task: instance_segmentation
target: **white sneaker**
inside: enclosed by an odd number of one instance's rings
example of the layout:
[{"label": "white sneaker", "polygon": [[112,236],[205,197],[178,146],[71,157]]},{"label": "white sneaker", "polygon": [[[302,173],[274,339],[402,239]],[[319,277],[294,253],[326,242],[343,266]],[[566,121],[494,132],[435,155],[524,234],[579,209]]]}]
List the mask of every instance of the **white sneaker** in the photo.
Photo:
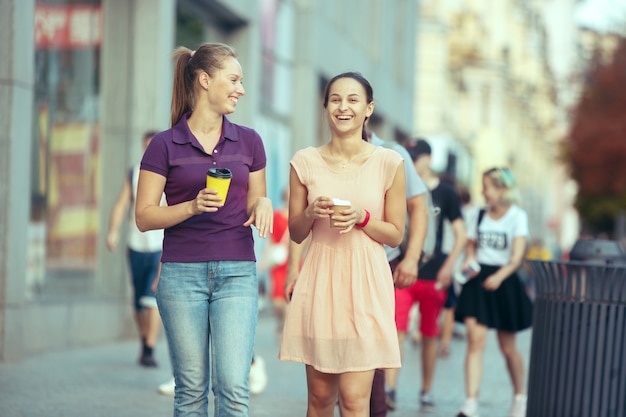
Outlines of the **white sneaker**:
[{"label": "white sneaker", "polygon": [[478,411],[477,400],[474,398],[467,398],[458,413],[456,417],[478,417]]},{"label": "white sneaker", "polygon": [[527,396],[522,394],[517,394],[519,395],[515,395],[511,409],[509,413],[509,417],[526,417]]},{"label": "white sneaker", "polygon": [[173,377],[172,379],[166,382],[159,385],[157,389],[157,392],[162,395],[173,396],[174,396],[175,390],[175,380]]},{"label": "white sneaker", "polygon": [[251,394],[259,394],[264,391],[267,385],[268,380],[264,361],[259,355],[255,355],[252,362],[249,377],[249,388]]}]

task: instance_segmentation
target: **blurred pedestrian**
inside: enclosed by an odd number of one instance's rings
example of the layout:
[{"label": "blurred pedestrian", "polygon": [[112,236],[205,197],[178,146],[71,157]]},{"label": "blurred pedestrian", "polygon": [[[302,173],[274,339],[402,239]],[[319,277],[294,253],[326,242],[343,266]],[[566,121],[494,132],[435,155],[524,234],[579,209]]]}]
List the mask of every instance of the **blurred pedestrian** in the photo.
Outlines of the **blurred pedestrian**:
[{"label": "blurred pedestrian", "polygon": [[[422,251],[428,223],[427,218],[428,214],[425,195],[428,189],[413,166],[412,160],[406,149],[398,143],[381,139],[372,131],[368,131],[369,142],[373,145],[386,147],[399,153],[403,157],[406,180],[405,194],[408,218],[408,226],[405,232],[405,238],[407,242],[405,250],[401,251],[399,247],[384,246],[389,264],[392,271],[396,288],[405,288],[414,284],[417,279],[419,261]],[[374,376],[370,405],[370,417],[383,417],[387,415],[387,411],[390,405],[395,409],[395,390],[392,395],[387,401],[387,389],[385,379],[385,370],[377,369]]]},{"label": "blurred pedestrian", "polygon": [[268,377],[267,373],[264,359],[258,354],[254,353],[252,359],[251,366],[249,374],[249,387],[250,393],[256,395],[260,394],[264,391],[267,386],[268,382]]},{"label": "blurred pedestrian", "polygon": [[[128,231],[126,240],[127,250],[127,257],[130,269],[133,292],[133,303],[135,314],[135,320],[141,341],[141,351],[138,363],[145,367],[156,367],[157,363],[154,357],[154,348],[158,338],[161,326],[161,321],[157,306],[153,284],[158,275],[163,237],[163,229],[158,229],[142,232],[137,227],[134,220],[135,206],[139,173],[139,162],[128,171],[128,172],[109,217],[109,225],[106,242],[108,249],[112,252],[116,251],[119,241],[120,230],[125,219],[129,218],[132,212],[132,219],[128,223]],[[157,131],[149,131],[143,134],[142,143],[144,151]]]},{"label": "blurred pedestrian", "polygon": [[[463,339],[462,323],[455,323],[454,312],[462,285],[458,280],[453,279],[448,291],[448,296],[444,305],[442,316],[441,335],[439,352],[440,356],[444,358],[450,356],[450,345],[453,338],[459,339]],[[471,204],[471,196],[468,189],[464,186],[459,184],[454,184],[461,203],[461,211],[464,222],[467,224],[467,219],[475,208]],[[454,235],[450,226],[444,225],[443,250],[448,254],[454,241]],[[462,272],[462,266],[465,259],[464,252],[456,260],[454,268],[454,273],[458,278],[458,274]]]},{"label": "blurred pedestrian", "polygon": [[[420,317],[422,378],[419,396],[420,410],[426,412],[434,410],[435,402],[431,391],[433,382],[438,354],[439,330],[439,317],[447,297],[448,288],[451,284],[454,265],[466,245],[466,233],[461,211],[461,204],[455,189],[448,183],[440,180],[431,167],[431,146],[426,140],[418,139],[412,147],[408,148],[415,170],[428,187],[434,205],[438,212],[436,223],[436,241],[434,255],[420,267],[417,280],[412,286],[403,289],[397,288],[395,292],[396,305],[395,310],[399,343],[402,348],[408,330],[409,314],[412,306],[418,302]],[[444,253],[442,249],[444,220],[451,224],[454,237],[454,243],[449,253]],[[387,373],[390,396],[394,394],[397,386],[399,370],[391,369]]]},{"label": "blurred pedestrian", "polygon": [[484,172],[482,179],[482,193],[487,207],[480,210],[476,219],[468,222],[468,234],[469,240],[464,268],[477,261],[481,269],[463,285],[455,313],[456,320],[464,323],[467,331],[467,350],[465,363],[466,399],[457,417],[474,417],[478,415],[478,396],[488,329],[496,329],[500,349],[506,361],[513,388],[513,402],[509,417],[522,417],[526,415],[526,396],[523,358],[516,346],[516,333],[532,326],[532,304],[517,273],[523,261],[528,234],[528,218],[526,212],[516,204],[519,200],[517,187],[512,172],[507,168],[493,168]]},{"label": "blurred pedestrian", "polygon": [[[405,178],[402,158],[397,152],[370,144],[366,141],[365,122],[374,111],[373,88],[361,74],[351,72],[334,76],[326,86],[323,103],[331,133],[330,142],[316,148],[311,147],[298,151],[291,160],[289,212],[289,228],[291,239],[300,244],[311,233],[307,254],[297,281],[287,281],[286,298],[291,298],[286,317],[280,351],[280,359],[305,363],[308,389],[308,416],[332,417],[338,396],[343,417],[369,416],[370,395],[375,368],[400,367],[400,356],[393,320],[393,280],[383,245],[398,246],[403,238],[406,215]],[[334,200],[345,207],[333,212]]]},{"label": "blurred pedestrian", "polygon": [[284,289],[287,273],[287,266],[289,246],[288,213],[288,207],[289,191],[287,187],[282,194],[282,205],[274,211],[274,231],[270,237],[270,239],[263,252],[259,265],[259,269],[264,272],[268,272],[270,277],[271,295],[271,300],[277,325],[276,332],[279,337],[281,336],[286,306]]},{"label": "blurred pedestrian", "polygon": [[[234,112],[238,101],[245,93],[242,83],[242,70],[232,47],[223,44],[207,43],[193,51],[181,46],[173,52],[174,74],[171,128],[156,135],[144,155],[141,165],[137,202],[136,220],[140,230],[165,228],[161,271],[157,294],[157,299],[169,345],[175,383],[174,416],[208,416],[208,394],[210,384],[215,398],[216,417],[249,416],[249,379],[258,311],[258,287],[253,236],[250,226],[254,225],[263,239],[272,231],[273,211],[271,201],[266,197],[265,154],[262,139],[255,130],[231,123],[225,116]],[[223,178],[221,184],[228,185],[226,197],[217,195],[219,186],[207,188],[206,181],[208,168],[215,168],[217,176],[233,178]],[[165,191],[168,207],[158,207],[158,198]]]}]

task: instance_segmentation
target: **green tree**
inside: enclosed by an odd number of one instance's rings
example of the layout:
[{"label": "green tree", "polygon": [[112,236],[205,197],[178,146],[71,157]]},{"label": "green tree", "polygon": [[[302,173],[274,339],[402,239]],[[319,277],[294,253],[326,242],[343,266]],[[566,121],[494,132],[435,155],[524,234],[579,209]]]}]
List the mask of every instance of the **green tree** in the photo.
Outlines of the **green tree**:
[{"label": "green tree", "polygon": [[616,216],[626,211],[626,39],[620,38],[612,60],[601,64],[598,59],[586,74],[584,87],[579,101],[574,110],[571,129],[564,143],[563,154],[566,163],[569,167],[571,176],[578,184],[578,193],[576,197],[575,206],[580,215],[584,231],[595,234],[602,233],[613,234]]}]

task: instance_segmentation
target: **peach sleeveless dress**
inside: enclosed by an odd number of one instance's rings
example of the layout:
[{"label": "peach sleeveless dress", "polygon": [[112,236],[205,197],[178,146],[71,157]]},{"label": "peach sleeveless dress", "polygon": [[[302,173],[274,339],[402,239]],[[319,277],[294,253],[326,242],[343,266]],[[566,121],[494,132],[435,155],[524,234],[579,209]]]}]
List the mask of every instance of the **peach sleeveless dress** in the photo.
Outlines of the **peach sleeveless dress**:
[{"label": "peach sleeveless dress", "polygon": [[[357,227],[345,234],[339,234],[338,230],[330,227],[329,219],[317,219],[313,225],[310,245],[287,310],[279,354],[279,359],[305,363],[324,373],[338,373],[400,367],[400,355],[394,316],[394,289],[392,276],[383,246]],[[310,147],[297,152],[291,160],[291,164],[303,185],[307,188],[309,204],[320,195],[348,200],[354,205],[369,210],[373,219],[382,219],[384,210],[384,195],[391,186],[398,167],[403,160],[397,152],[381,147],[375,148],[369,159],[356,169],[346,172],[332,171],[315,148]]]}]

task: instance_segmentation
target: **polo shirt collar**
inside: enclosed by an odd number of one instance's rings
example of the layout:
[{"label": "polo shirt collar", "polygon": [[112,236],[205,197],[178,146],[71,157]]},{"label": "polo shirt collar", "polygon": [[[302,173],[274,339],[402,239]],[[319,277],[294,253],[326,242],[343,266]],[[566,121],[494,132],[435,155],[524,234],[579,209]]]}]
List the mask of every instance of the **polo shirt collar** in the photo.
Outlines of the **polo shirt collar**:
[{"label": "polo shirt collar", "polygon": [[[177,124],[173,128],[175,134],[173,136],[173,141],[178,144],[185,144],[192,143],[193,134],[192,134],[187,122],[188,117],[192,114],[189,112],[184,114]],[[229,121],[224,115],[223,117],[222,136],[226,139],[236,142],[240,139],[238,130],[236,129],[234,124]]]}]

